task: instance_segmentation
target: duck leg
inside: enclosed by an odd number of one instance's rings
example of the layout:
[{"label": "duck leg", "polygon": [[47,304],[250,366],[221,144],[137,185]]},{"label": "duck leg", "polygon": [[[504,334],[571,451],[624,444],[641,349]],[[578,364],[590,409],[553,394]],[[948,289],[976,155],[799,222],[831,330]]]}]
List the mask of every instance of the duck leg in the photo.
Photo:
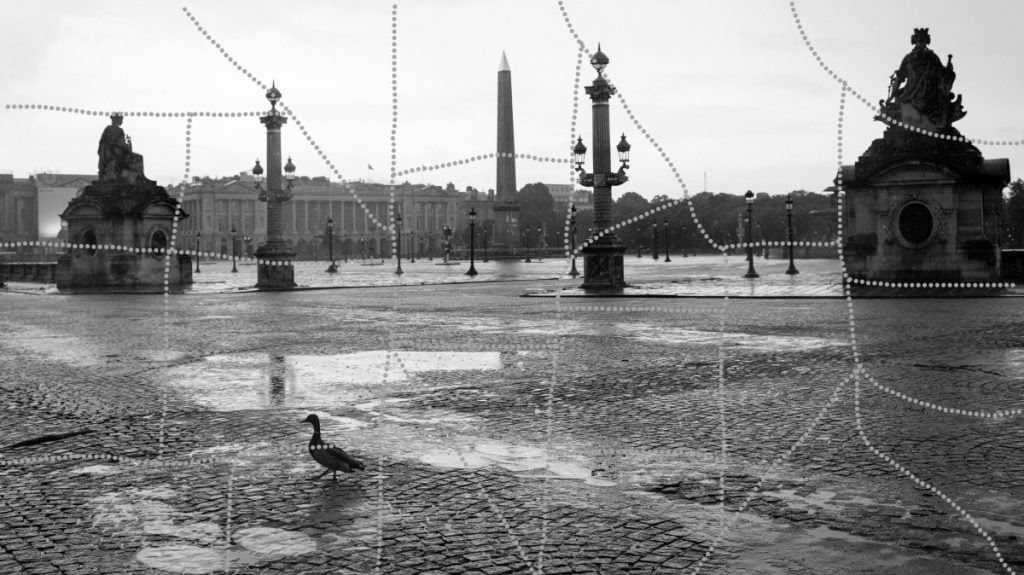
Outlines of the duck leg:
[{"label": "duck leg", "polygon": [[322,473],[319,475],[318,475],[316,479],[320,479],[328,473],[332,471],[329,468]]}]

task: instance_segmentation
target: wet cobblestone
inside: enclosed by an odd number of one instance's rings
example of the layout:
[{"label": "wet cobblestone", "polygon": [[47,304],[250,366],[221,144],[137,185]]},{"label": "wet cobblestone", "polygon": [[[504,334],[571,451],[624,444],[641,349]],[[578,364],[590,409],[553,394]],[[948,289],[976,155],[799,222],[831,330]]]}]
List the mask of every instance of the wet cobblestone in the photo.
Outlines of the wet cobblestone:
[{"label": "wet cobblestone", "polygon": [[[177,543],[244,553],[234,535],[258,527],[306,535],[316,550],[291,556],[251,555],[232,563],[238,573],[526,573],[543,554],[543,573],[682,573],[692,571],[722,532],[722,520],[730,524],[701,573],[756,572],[817,573],[824,564],[855,566],[865,573],[889,572],[863,551],[885,549],[885,557],[925,574],[925,559],[965,573],[1005,573],[977,529],[931,491],[919,488],[869,451],[856,427],[853,380],[847,380],[835,403],[785,461],[776,462],[794,446],[854,367],[844,302],[729,302],[723,326],[720,306],[684,300],[667,304],[688,313],[568,312],[545,300],[515,298],[523,288],[497,285],[268,294],[187,296],[165,320],[159,298],[135,296],[77,298],[4,294],[4,332],[28,336],[1,339],[0,444],[80,430],[81,435],[0,450],[0,573],[158,572],[138,561],[139,551]],[[858,351],[866,373],[903,393],[943,405],[995,411],[1024,405],[1024,337],[1018,329],[1022,313],[1008,300],[941,301],[856,301]],[[859,378],[861,428],[874,446],[958,501],[990,534],[1010,566],[1024,566],[1024,474],[1022,418],[982,419],[935,412],[883,393]],[[410,379],[352,384],[345,389],[360,399],[297,407],[213,408],[168,375],[216,355],[267,354],[322,356],[384,349],[406,352],[456,350],[501,353],[497,370],[410,371]],[[479,466],[444,468],[421,461],[420,451],[490,444],[527,446],[612,485],[588,485],[582,476],[554,477],[542,470]],[[325,434],[367,465],[364,472],[316,481],[319,469],[305,452],[309,429],[298,422],[311,410],[326,415]],[[383,423],[367,404],[387,397]]]}]

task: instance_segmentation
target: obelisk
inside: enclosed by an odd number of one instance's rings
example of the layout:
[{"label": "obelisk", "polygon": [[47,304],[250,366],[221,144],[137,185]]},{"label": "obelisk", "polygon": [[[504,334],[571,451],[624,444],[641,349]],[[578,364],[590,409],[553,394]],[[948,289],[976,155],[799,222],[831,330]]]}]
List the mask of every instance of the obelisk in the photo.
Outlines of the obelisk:
[{"label": "obelisk", "polygon": [[504,51],[500,61],[498,73],[497,152],[496,177],[496,194],[494,210],[495,225],[493,243],[496,256],[511,256],[520,243],[519,234],[519,213],[520,207],[517,200],[517,192],[515,168],[515,155],[512,98],[511,71]]}]

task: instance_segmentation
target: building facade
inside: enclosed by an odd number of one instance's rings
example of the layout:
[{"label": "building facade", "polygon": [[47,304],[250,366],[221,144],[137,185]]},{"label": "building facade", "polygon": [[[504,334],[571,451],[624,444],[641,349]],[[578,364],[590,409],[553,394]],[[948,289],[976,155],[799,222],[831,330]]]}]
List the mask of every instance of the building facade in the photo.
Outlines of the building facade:
[{"label": "building facade", "polygon": [[[326,232],[328,219],[332,219],[335,258],[389,257],[393,246],[384,228],[390,223],[388,208],[392,195],[402,219],[402,254],[407,255],[410,244],[416,247],[416,254],[439,255],[444,237],[443,231],[446,225],[457,234],[460,217],[457,213],[469,194],[457,191],[451,183],[446,187],[406,183],[394,185],[363,182],[332,182],[323,177],[300,177],[294,181],[292,199],[282,204],[285,240],[296,250],[298,259],[322,259],[326,257]],[[239,256],[251,255],[254,248],[266,240],[266,205],[258,201],[253,176],[244,173],[232,178],[196,178],[193,182],[176,187],[171,195],[181,198],[183,209],[192,216],[181,223],[179,249],[195,249],[198,231],[200,250],[226,256],[232,254],[232,245]]]}]

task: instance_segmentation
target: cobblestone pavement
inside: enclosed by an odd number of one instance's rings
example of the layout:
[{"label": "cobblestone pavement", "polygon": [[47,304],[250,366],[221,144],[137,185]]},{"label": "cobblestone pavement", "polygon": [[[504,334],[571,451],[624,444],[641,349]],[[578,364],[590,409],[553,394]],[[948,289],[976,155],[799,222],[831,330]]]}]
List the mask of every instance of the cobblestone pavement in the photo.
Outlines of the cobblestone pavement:
[{"label": "cobblestone pavement", "polygon": [[[0,573],[534,573],[950,573],[1024,572],[1024,416],[973,416],[941,409],[991,413],[1024,408],[1024,313],[1014,299],[853,301],[854,341],[845,300],[608,300],[517,297],[527,291],[561,285],[540,281],[269,293],[171,295],[36,295],[0,292],[0,488]],[[320,414],[326,436],[366,463],[366,470],[331,480],[305,452],[311,428],[300,422],[310,411]]]}]

